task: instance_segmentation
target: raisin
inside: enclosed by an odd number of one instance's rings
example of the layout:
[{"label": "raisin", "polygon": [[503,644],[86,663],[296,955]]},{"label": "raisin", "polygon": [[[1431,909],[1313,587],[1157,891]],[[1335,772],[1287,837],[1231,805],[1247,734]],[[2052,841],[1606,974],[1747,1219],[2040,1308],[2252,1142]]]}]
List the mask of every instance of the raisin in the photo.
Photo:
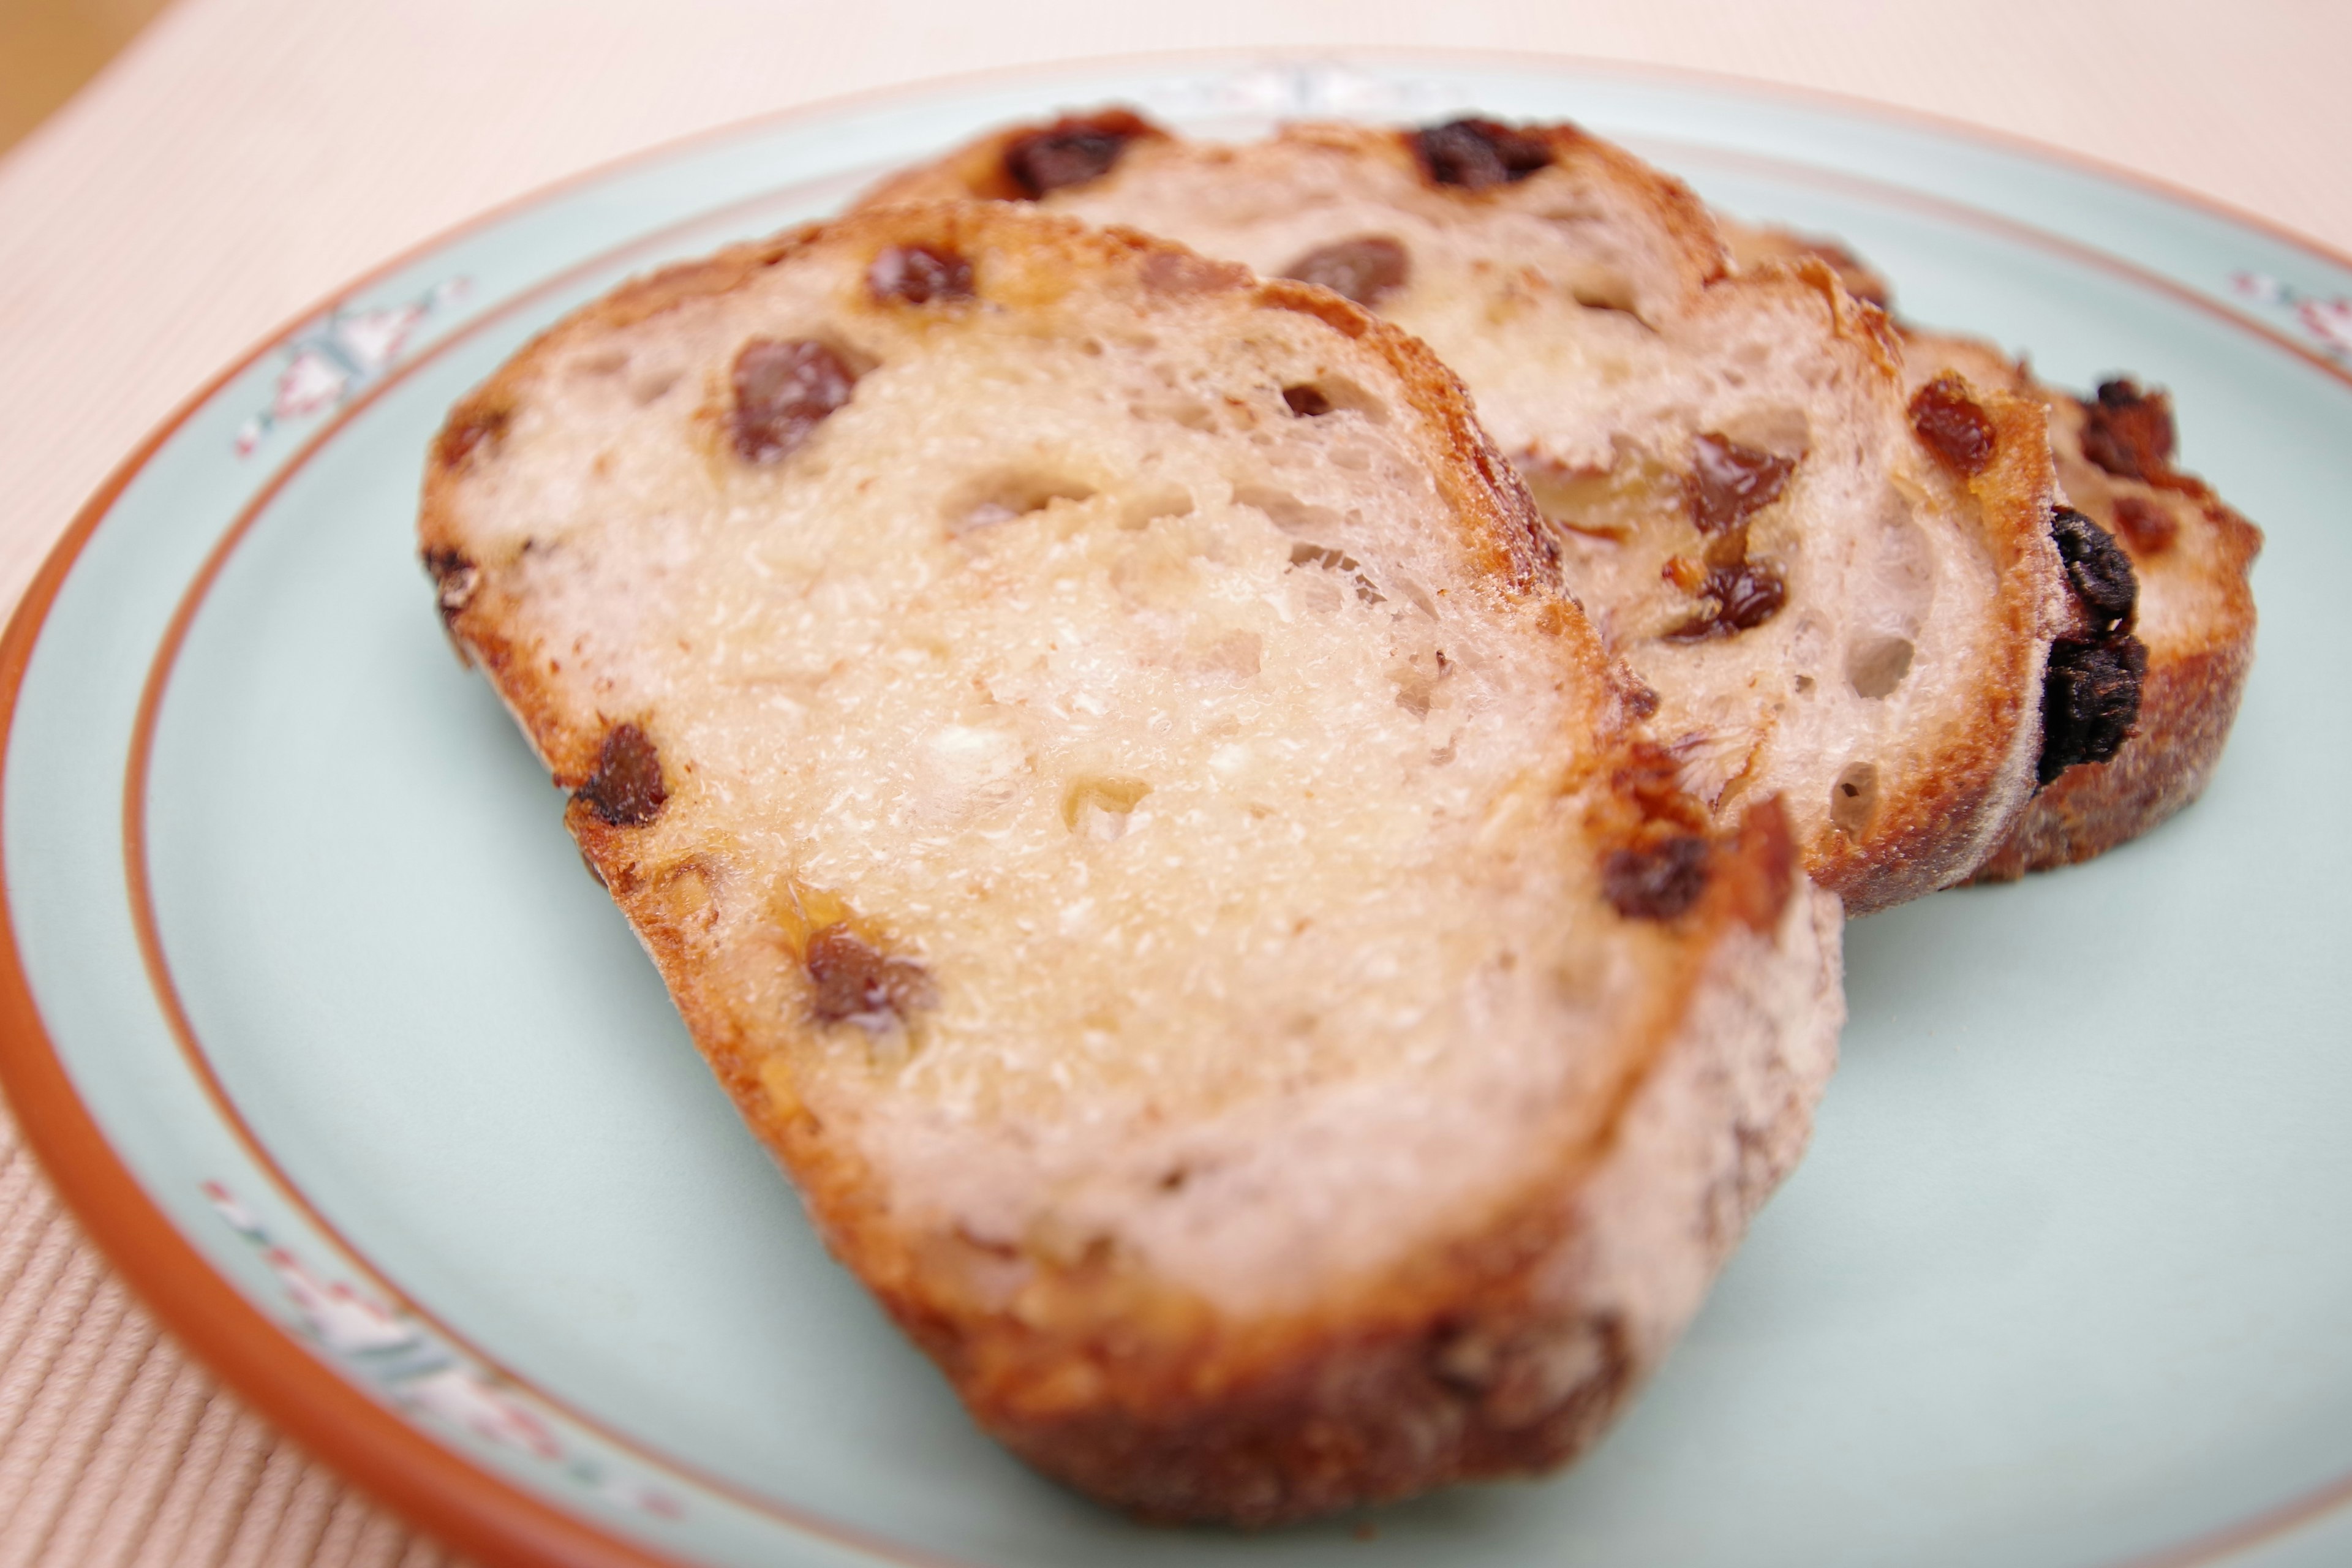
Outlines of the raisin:
[{"label": "raisin", "polygon": [[1786,603],[1786,584],[1777,572],[1760,563],[1744,561],[1735,565],[1708,567],[1703,593],[1715,605],[1664,634],[1667,641],[1693,642],[1720,636],[1727,637],[1756,627],[1769,620]]},{"label": "raisin", "polygon": [[1315,417],[1331,413],[1334,406],[1328,395],[1310,383],[1284,387],[1282,396],[1291,413],[1301,417]]},{"label": "raisin", "polygon": [[502,437],[511,422],[511,411],[502,407],[467,406],[456,412],[438,435],[435,448],[436,460],[443,469],[456,469],[484,442],[494,444]]},{"label": "raisin", "polygon": [[2063,506],[2054,510],[2050,527],[2074,592],[2102,634],[2130,627],[2136,608],[2137,581],[2129,558],[2110,534],[2083,512]]},{"label": "raisin", "polygon": [[2127,378],[2117,378],[2100,384],[2094,401],[2084,405],[2085,416],[2081,440],[2085,458],[2117,478],[2151,479],[2168,472],[2177,439],[2168,397],[2162,391],[2146,392]]},{"label": "raisin", "polygon": [[2107,761],[2116,754],[2137,722],[2147,651],[2137,638],[2127,634],[2095,642],[2063,640],[2053,645],[2046,672],[2042,710],[2042,744],[2037,770],[2038,783],[2046,786],[2075,763]]},{"label": "raisin", "polygon": [[1093,117],[1070,117],[1019,138],[1007,146],[1003,158],[1004,172],[1022,195],[1034,201],[1053,191],[1088,184],[1111,171],[1143,124],[1131,114],[1106,114]]},{"label": "raisin", "polygon": [[1966,382],[1947,373],[1922,385],[1909,402],[1909,416],[1916,435],[1947,467],[1966,477],[1982,471],[1992,457],[1996,444],[1996,432],[1990,420],[1969,395]]},{"label": "raisin", "polygon": [[845,922],[835,922],[811,934],[805,949],[804,966],[812,984],[810,1011],[821,1024],[849,1022],[870,1030],[879,1030],[932,1002],[932,990],[927,972],[917,963],[887,955],[859,938]]},{"label": "raisin", "polygon": [[877,254],[866,272],[868,292],[877,300],[896,300],[915,305],[973,299],[975,292],[971,262],[954,251],[924,245],[887,247]]},{"label": "raisin", "polygon": [[2177,534],[2178,523],[2171,512],[2162,505],[2133,496],[2123,496],[2115,500],[2114,518],[2118,531],[2133,550],[2143,555],[2156,555],[2168,548]]},{"label": "raisin", "polygon": [[1703,434],[1695,440],[1692,468],[1684,480],[1685,500],[1695,524],[1702,532],[1718,532],[1738,523],[1780,497],[1796,466],[1792,460],[1738,444],[1717,434]]},{"label": "raisin", "polygon": [[775,462],[798,448],[827,416],[850,400],[856,377],[838,353],[825,344],[811,340],[777,341],[756,338],[745,345],[733,363],[732,383],[735,400],[731,437],[738,455],[753,463]]},{"label": "raisin", "polygon": [[625,722],[610,729],[602,743],[595,770],[572,795],[610,826],[638,826],[653,821],[661,811],[667,798],[658,754],[653,742],[635,723]]},{"label": "raisin", "polygon": [[1280,274],[1285,278],[1328,289],[1358,304],[1369,308],[1383,296],[1404,286],[1410,279],[1411,258],[1403,245],[1390,237],[1374,235],[1341,240],[1310,250],[1294,259]]},{"label": "raisin", "polygon": [[1410,140],[1425,177],[1433,184],[1475,191],[1524,179],[1552,163],[1551,151],[1544,140],[1486,119],[1465,119],[1417,131]]},{"label": "raisin", "polygon": [[459,551],[437,547],[425,552],[424,564],[436,582],[438,611],[446,626],[452,626],[478,589],[481,575],[478,567]]},{"label": "raisin", "polygon": [[1603,892],[1619,913],[1630,919],[1672,920],[1690,909],[1706,887],[1707,840],[1696,835],[1675,835],[1641,848],[1620,848],[1610,853],[1602,864]]}]

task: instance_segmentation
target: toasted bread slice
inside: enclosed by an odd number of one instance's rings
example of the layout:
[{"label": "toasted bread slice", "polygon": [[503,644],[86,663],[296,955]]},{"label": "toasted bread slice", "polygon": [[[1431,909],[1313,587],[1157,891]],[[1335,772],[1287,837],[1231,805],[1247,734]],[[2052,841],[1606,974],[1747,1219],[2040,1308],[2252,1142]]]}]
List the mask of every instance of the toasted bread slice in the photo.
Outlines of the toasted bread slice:
[{"label": "toasted bread slice", "polygon": [[[2257,616],[2249,575],[2263,542],[2261,531],[2196,477],[2173,466],[2176,436],[2169,399],[2121,376],[2109,380],[2086,401],[2043,383],[1990,342],[1903,326],[1913,376],[1950,368],[1980,384],[2005,386],[2047,405],[2061,489],[2121,545],[2137,578],[2136,636],[2146,650],[2136,725],[2107,758],[2075,763],[2045,786],[1977,879],[2006,879],[2084,860],[2148,831],[2200,795],[2211,777],[2234,721],[2253,657]],[[1892,289],[1867,263],[1836,242],[1723,218],[1724,237],[1740,265],[1751,267],[1814,255],[1834,267],[1850,289],[1889,304]]]},{"label": "toasted bread slice", "polygon": [[1325,291],[1008,205],[905,207],[797,231],[633,283],[551,331],[452,412],[429,463],[419,532],[450,632],[496,684],[571,800],[567,822],[657,963],[709,1063],[795,1181],[825,1241],[945,1371],[980,1424],[1048,1472],[1148,1517],[1266,1523],[1563,1460],[1591,1440],[1672,1341],[1753,1208],[1799,1154],[1841,1021],[1836,904],[1807,885],[1775,801],[1717,833],[1633,724],[1628,683],[1558,583],[1533,506],[1444,369],[1416,342]]},{"label": "toasted bread slice", "polygon": [[[1021,190],[1052,209],[1155,232],[1260,270],[1328,285],[1423,337],[1473,390],[1480,415],[1549,517],[1571,591],[1657,700],[1653,728],[1679,761],[1684,784],[1727,819],[1763,795],[1784,800],[1811,875],[1859,913],[1965,879],[2002,840],[2033,789],[2045,657],[2074,616],[2050,526],[2054,490],[2042,407],[2003,388],[1942,382],[1915,394],[1882,313],[1851,297],[1818,261],[1733,277],[1708,216],[1685,187],[1575,128],[1465,121],[1416,132],[1296,124],[1255,145],[1188,142],[1116,112],[999,132],[878,187],[868,204]],[[1088,137],[1087,158],[1055,153]]]}]

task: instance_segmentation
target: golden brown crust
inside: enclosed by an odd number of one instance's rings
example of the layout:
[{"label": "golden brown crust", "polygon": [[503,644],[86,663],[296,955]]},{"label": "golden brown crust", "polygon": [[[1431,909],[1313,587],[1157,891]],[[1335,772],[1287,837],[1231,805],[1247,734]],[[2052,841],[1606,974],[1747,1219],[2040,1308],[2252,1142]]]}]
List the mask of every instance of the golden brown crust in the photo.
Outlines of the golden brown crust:
[{"label": "golden brown crust", "polygon": [[[2056,491],[2043,412],[2038,405],[1999,389],[1971,387],[1973,399],[1991,423],[1995,438],[1991,460],[1965,481],[1980,511],[1980,537],[2000,584],[1992,610],[2000,626],[1987,663],[1972,679],[1973,706],[1937,737],[1916,739],[1916,753],[1924,759],[1912,788],[1858,840],[1830,827],[1808,846],[1807,867],[1818,883],[1843,896],[1850,915],[1886,908],[1962,880],[2010,831],[2030,794],[2040,740],[2041,688],[2050,643],[2065,611],[2058,584],[2061,568],[2047,528]],[[1840,291],[1849,307],[1870,317],[1874,331],[1892,337],[1882,312]],[[1818,262],[1803,268],[1823,280],[1831,276]]]},{"label": "golden brown crust", "polygon": [[[1651,999],[1591,1132],[1558,1142],[1550,1170],[1485,1224],[1469,1224],[1445,1249],[1286,1315],[1234,1319],[1112,1249],[1065,1258],[908,1226],[878,1173],[777,1074],[777,1057],[745,1024],[699,863],[641,859],[642,830],[613,823],[576,795],[566,825],[655,959],[698,1047],[744,1116],[791,1173],[824,1241],[945,1371],[981,1424],[1047,1472],[1148,1517],[1273,1523],[1466,1478],[1538,1470],[1586,1445],[1664,1351],[1667,1331],[1626,1320],[1613,1301],[1580,1295],[1575,1249],[1591,1240],[1581,1193],[1663,1067],[1720,1043],[1692,1014],[1806,909],[1783,816],[1768,802],[1715,851],[1704,894],[1640,945]],[[1261,283],[1157,241],[993,206],[895,210],[793,232],[630,283],[544,334],[454,411],[426,474],[419,537],[453,636],[483,667],[562,786],[578,791],[594,773],[613,713],[582,717],[555,650],[530,644],[500,573],[466,559],[457,492],[529,404],[539,370],[566,345],[728,289],[807,247],[942,241],[976,252],[992,245],[1050,256],[1060,270],[1127,265],[1171,288],[1248,289],[1258,308],[1307,311],[1386,358],[1433,433],[1432,463],[1463,527],[1492,550],[1494,579],[1544,600],[1563,667],[1597,672],[1603,663],[1590,625],[1552,590],[1535,505],[1476,424],[1459,384],[1420,343],[1343,301],[1292,283]],[[1814,1079],[1802,1076],[1773,1120],[1778,1157],[1758,1165],[1728,1126],[1713,1128],[1736,1152],[1706,1194],[1704,1262],[1711,1268],[1800,1144]],[[1585,778],[1559,786],[1597,790],[1596,843],[1637,835],[1671,806],[1669,784],[1643,795]],[[1655,769],[1602,711],[1591,776]]]},{"label": "golden brown crust", "polygon": [[[2263,543],[2261,531],[2196,477],[2174,467],[2166,456],[2119,474],[2092,460],[2083,440],[2090,408],[1981,340],[1906,328],[1903,331],[1916,377],[1946,365],[2046,405],[2061,493],[2115,537],[2130,558],[2143,587],[2137,633],[2148,651],[2137,725],[2120,752],[2107,763],[2078,763],[2040,793],[1971,879],[2005,880],[2083,861],[2148,831],[2201,795],[2228,741],[2252,659],[2257,617],[2248,574]],[[1886,305],[1893,291],[1885,278],[1835,241],[1719,218],[1734,259],[1745,268],[1815,258],[1835,268],[1850,291]]]},{"label": "golden brown crust", "polygon": [[[2048,405],[2061,485],[2069,501],[2111,533],[2129,556],[2141,585],[2137,633],[2148,650],[2137,723],[2118,754],[2107,763],[2078,763],[2040,793],[2009,837],[1976,874],[1976,880],[2004,880],[2085,860],[2149,830],[2202,795],[2225,747],[2252,662],[2257,619],[2249,573],[2263,542],[2260,530],[2221,500],[2203,481],[2164,460],[2147,463],[2137,476],[2117,474],[2091,460],[2085,450],[2086,404],[2037,382],[2020,365],[2017,379]],[[1950,340],[1918,334],[1924,345],[1956,355]]]}]

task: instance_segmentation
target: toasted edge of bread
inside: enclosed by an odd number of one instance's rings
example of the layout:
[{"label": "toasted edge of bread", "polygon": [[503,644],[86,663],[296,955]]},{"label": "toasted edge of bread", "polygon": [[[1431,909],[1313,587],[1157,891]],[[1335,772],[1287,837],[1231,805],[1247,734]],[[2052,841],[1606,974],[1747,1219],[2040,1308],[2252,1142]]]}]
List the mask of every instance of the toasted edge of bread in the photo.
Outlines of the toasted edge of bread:
[{"label": "toasted edge of bread", "polygon": [[[2121,398],[2145,406],[2149,438],[2091,455],[2084,439],[2101,399],[2084,400],[2037,379],[2027,366],[1983,340],[1902,325],[1909,358],[1920,368],[1948,366],[2046,405],[2062,491],[2120,544],[2141,581],[2137,634],[2148,651],[2134,733],[2107,762],[2077,762],[2042,789],[1970,879],[1993,882],[2080,862],[2147,833],[2200,796],[2218,766],[2252,667],[2258,618],[2248,575],[2263,542],[2261,531],[2199,478],[2172,465],[2173,425],[2168,401],[2120,379],[2109,383]],[[1852,292],[1891,307],[1893,286],[1864,260],[1838,241],[1718,217],[1735,262],[1749,268],[1813,258],[1832,267]]]}]

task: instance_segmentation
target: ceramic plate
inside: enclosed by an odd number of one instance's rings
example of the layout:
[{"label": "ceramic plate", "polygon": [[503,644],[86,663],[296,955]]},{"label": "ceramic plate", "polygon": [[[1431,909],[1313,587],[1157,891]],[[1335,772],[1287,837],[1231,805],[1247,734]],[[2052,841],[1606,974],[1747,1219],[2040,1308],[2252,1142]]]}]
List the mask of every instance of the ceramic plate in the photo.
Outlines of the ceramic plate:
[{"label": "ceramic plate", "polygon": [[[2322,1563],[2352,1551],[2352,1033],[2345,1003],[2352,837],[2330,824],[2352,760],[2340,631],[2351,582],[2352,269],[2293,238],[2050,155],[1855,105],[1563,62],[1430,57],[1125,62],[912,90],[735,129],[577,181],[397,261],[222,377],[130,461],[74,528],[22,609],[5,648],[5,1085],[64,1191],[176,1332],[317,1452],[456,1544],[489,1557],[564,1563],[1409,1565]],[[410,542],[422,454],[445,409],[537,330],[635,271],[832,210],[877,173],[1005,119],[1109,100],[1203,133],[1249,134],[1284,115],[1573,117],[1676,170],[1727,209],[1843,236],[1895,278],[1910,313],[2021,345],[2063,384],[2126,368],[2174,390],[2189,464],[2266,528],[2261,656],[2227,761],[2205,800],[2145,840],[2063,875],[1927,900],[1852,928],[1850,1029],[1810,1161],[1764,1214],[1680,1350],[1601,1448],[1553,1481],[1470,1488],[1331,1525],[1256,1535],[1142,1530],[1037,1479],[973,1431],[940,1381],[822,1253],[786,1188],[707,1076],[625,926],[579,866],[552,791],[486,685],[450,658]]]}]

